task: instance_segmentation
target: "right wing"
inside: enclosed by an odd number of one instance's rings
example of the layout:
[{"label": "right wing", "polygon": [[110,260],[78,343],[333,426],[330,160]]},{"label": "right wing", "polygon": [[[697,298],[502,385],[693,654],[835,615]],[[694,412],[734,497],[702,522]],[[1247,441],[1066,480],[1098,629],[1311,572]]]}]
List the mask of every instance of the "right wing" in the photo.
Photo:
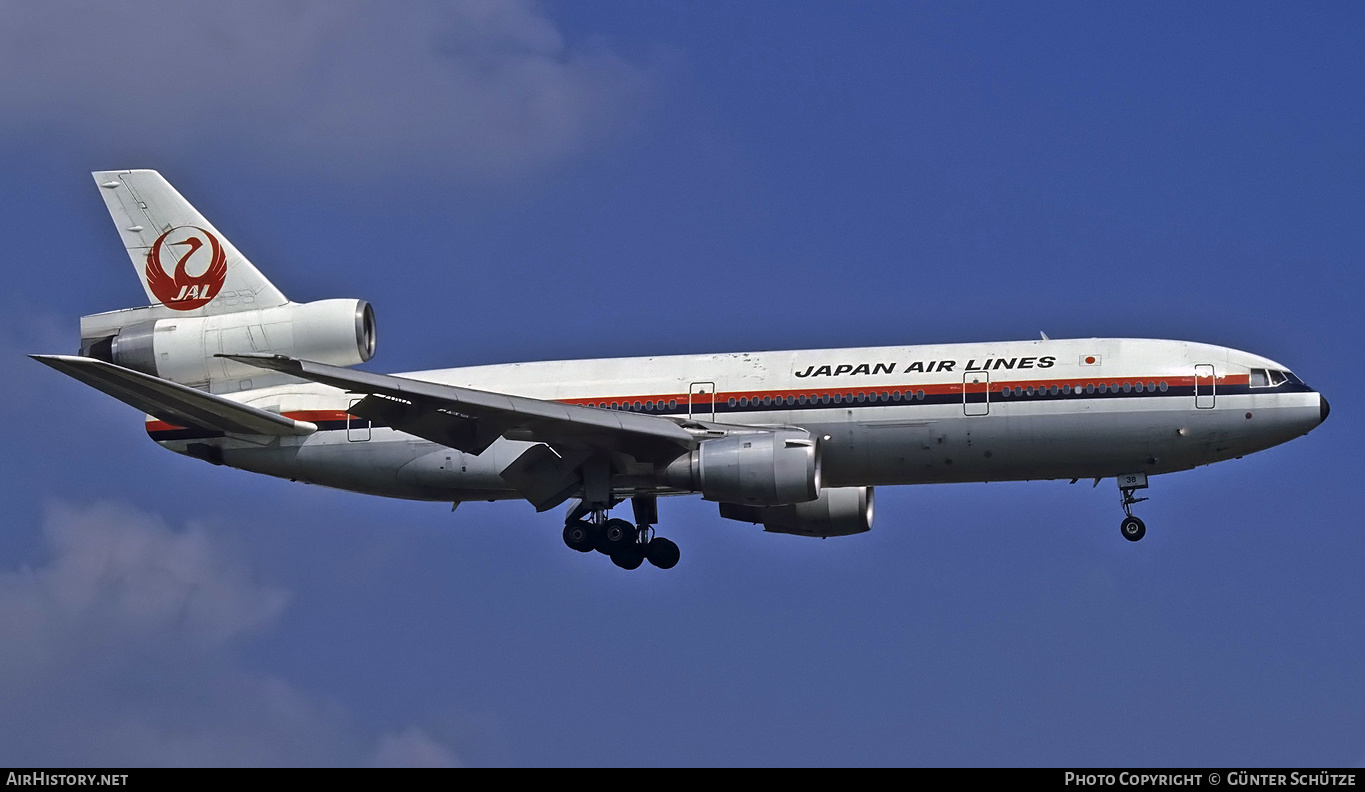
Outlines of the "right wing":
[{"label": "right wing", "polygon": [[367,396],[347,411],[402,431],[468,453],[479,454],[500,437],[548,444],[562,457],[599,451],[625,453],[642,462],[665,463],[697,447],[701,439],[671,420],[658,416],[606,410],[355,370],[276,355],[222,355],[234,360]]},{"label": "right wing", "polygon": [[317,431],[316,424],[295,420],[202,391],[92,358],[62,355],[29,355],[34,359],[161,420],[177,426],[201,428],[224,433],[284,436],[310,434]]},{"label": "right wing", "polygon": [[[501,471],[501,476],[539,511],[554,507],[578,491],[599,493],[599,499],[609,498],[607,461],[619,453],[646,463],[665,464],[698,447],[702,439],[667,418],[621,411],[612,411],[355,370],[276,355],[223,355],[228,358],[358,394],[367,394],[347,411],[391,428],[478,456],[500,437],[535,443]],[[584,465],[592,463],[600,475],[590,475]]]}]

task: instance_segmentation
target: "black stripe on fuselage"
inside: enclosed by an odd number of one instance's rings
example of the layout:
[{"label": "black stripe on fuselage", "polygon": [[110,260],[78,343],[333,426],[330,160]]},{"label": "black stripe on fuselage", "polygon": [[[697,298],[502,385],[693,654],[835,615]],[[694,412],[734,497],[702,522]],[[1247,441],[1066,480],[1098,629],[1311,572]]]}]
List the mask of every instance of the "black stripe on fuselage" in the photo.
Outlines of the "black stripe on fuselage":
[{"label": "black stripe on fuselage", "polygon": [[[961,385],[953,384],[957,391],[946,391],[943,385],[927,386],[937,392],[930,392],[922,387],[883,388],[878,390],[851,388],[826,390],[814,397],[807,391],[776,391],[754,396],[729,397],[721,393],[715,404],[715,415],[747,415],[781,411],[785,412],[896,406],[933,406],[987,403],[987,393],[962,393]],[[1196,393],[1193,385],[1172,386],[1161,380],[1143,380],[1104,386],[1103,392],[1096,385],[1073,387],[1070,383],[1044,386],[992,386],[988,402],[1000,406],[1024,403],[1129,399],[1178,398],[1191,399]],[[710,403],[695,404],[690,412],[686,402],[656,398],[618,398],[609,399],[574,399],[567,402],[579,405],[672,417],[694,416],[709,421]],[[1216,390],[1215,396],[1305,392],[1314,391],[1301,383],[1285,383],[1279,386],[1251,388],[1248,384],[1222,384]],[[223,432],[194,428],[149,431],[149,436],[158,441],[183,440],[223,437]],[[362,426],[345,420],[314,421],[320,431],[339,431]]]}]

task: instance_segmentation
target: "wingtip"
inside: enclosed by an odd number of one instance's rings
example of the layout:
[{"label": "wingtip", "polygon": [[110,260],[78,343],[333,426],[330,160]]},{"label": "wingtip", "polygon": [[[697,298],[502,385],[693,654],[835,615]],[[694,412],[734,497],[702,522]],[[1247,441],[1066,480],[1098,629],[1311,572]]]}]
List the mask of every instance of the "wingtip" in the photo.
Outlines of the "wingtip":
[{"label": "wingtip", "polygon": [[30,354],[27,356],[36,361],[52,367],[54,367],[70,358],[70,356],[57,355],[51,354]]}]

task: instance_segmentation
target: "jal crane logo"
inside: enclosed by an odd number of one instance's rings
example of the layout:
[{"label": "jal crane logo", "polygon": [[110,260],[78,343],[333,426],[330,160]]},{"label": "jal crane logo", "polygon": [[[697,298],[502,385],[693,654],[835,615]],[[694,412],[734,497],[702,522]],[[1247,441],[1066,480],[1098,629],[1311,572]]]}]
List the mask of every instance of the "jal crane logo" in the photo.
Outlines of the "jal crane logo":
[{"label": "jal crane logo", "polygon": [[[149,290],[161,303],[174,310],[185,311],[196,309],[208,304],[221,290],[227,274],[226,256],[220,242],[214,234],[195,226],[180,226],[166,231],[158,237],[147,254],[145,273]],[[163,248],[185,248],[176,262],[172,272],[168,273],[162,258]],[[204,269],[200,274],[191,275],[188,268],[192,260]],[[207,265],[202,263],[206,255],[196,255],[208,242]],[[172,235],[185,237],[179,241],[166,242]]]}]

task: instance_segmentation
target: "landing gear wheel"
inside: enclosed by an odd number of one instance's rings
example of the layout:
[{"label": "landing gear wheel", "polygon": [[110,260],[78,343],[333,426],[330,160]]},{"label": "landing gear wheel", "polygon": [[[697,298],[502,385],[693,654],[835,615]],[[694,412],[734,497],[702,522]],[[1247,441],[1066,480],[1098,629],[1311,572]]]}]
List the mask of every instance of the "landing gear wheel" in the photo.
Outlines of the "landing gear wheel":
[{"label": "landing gear wheel", "polygon": [[657,536],[644,546],[645,556],[651,564],[661,569],[670,569],[678,563],[680,556],[680,551],[677,545],[670,540]]},{"label": "landing gear wheel", "polygon": [[596,547],[599,530],[597,526],[587,520],[576,520],[565,525],[563,533],[563,538],[566,545],[573,550],[584,553],[590,552]]},{"label": "landing gear wheel", "polygon": [[1125,539],[1134,542],[1141,540],[1145,535],[1145,525],[1142,520],[1134,516],[1129,515],[1121,522],[1121,532]]},{"label": "landing gear wheel", "polygon": [[645,558],[645,555],[641,546],[637,544],[632,544],[612,552],[610,556],[613,563],[619,567],[629,570],[634,570],[641,566]]},{"label": "landing gear wheel", "polygon": [[597,546],[598,550],[608,555],[615,556],[617,552],[625,548],[634,547],[637,543],[637,528],[626,520],[618,519],[610,519],[601,528],[601,539]]}]

